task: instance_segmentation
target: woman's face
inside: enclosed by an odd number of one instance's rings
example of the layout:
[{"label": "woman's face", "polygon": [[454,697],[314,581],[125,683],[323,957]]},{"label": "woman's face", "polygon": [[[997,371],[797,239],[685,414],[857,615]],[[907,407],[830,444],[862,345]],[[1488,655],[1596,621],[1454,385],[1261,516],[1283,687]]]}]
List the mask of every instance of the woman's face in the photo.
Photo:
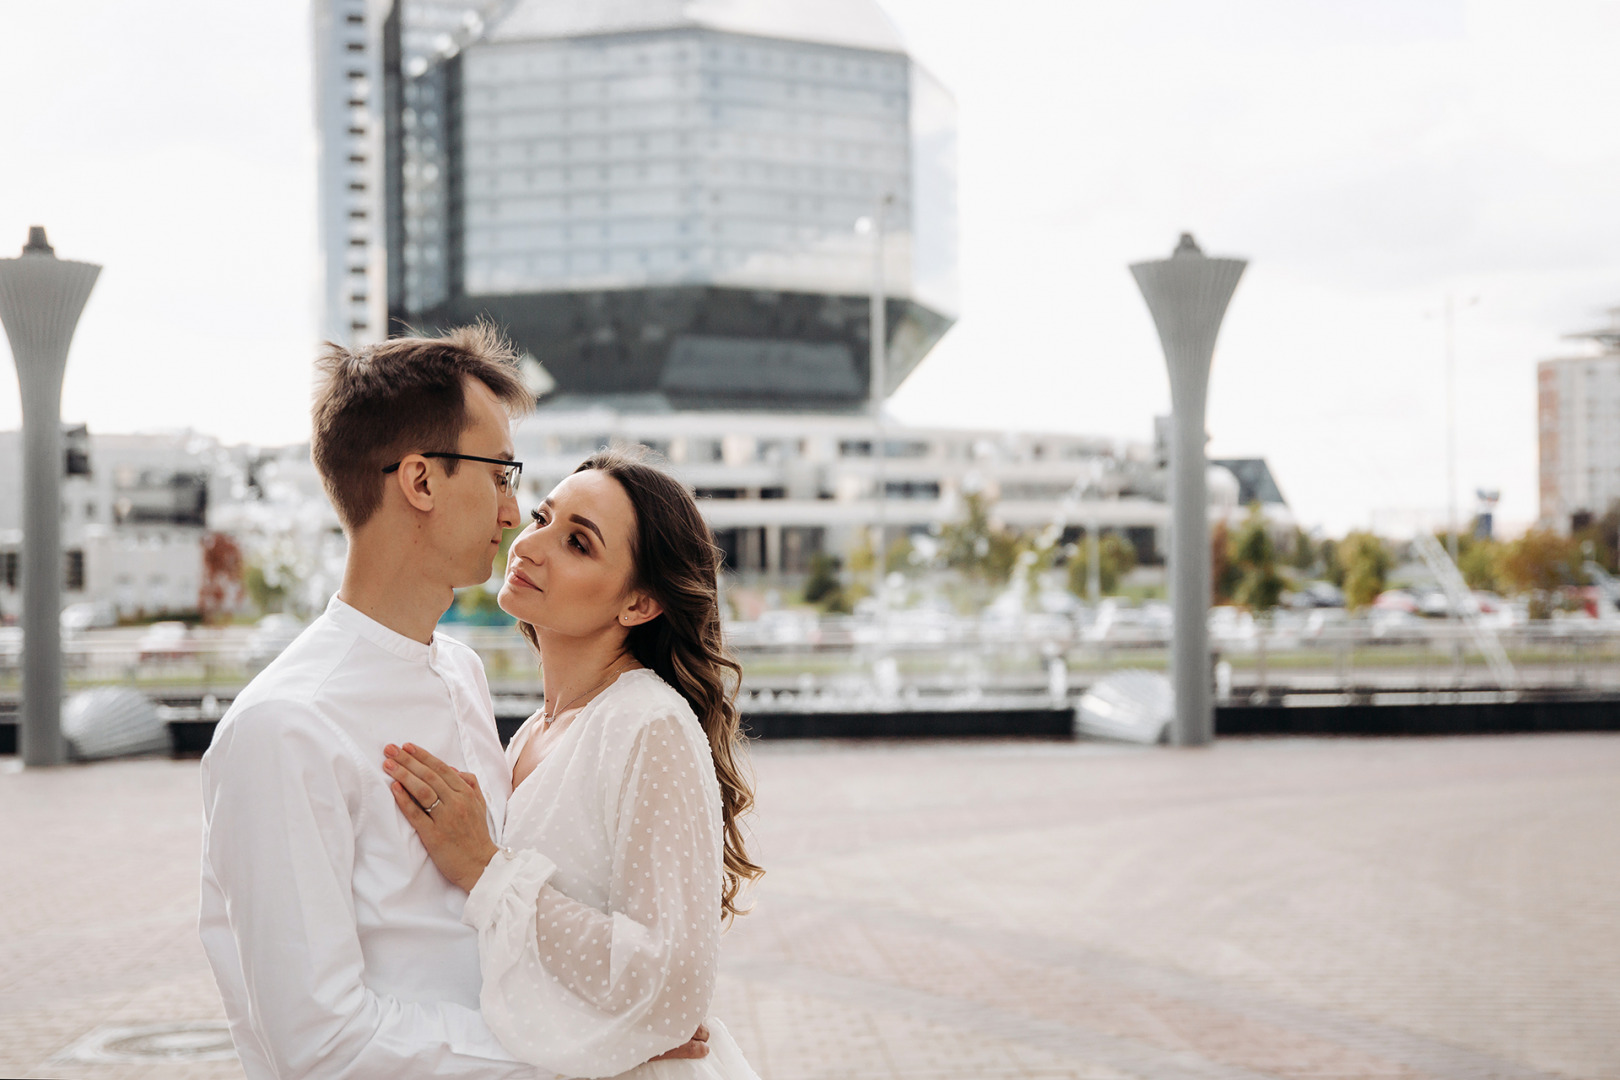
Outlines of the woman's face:
[{"label": "woman's face", "polygon": [[504,611],[539,630],[570,636],[590,636],[616,627],[626,629],[658,615],[657,604],[638,590],[629,589],[634,570],[632,544],[636,526],[635,511],[623,487],[607,473],[593,470],[573,474],[564,479],[531,515],[531,522],[511,545],[505,579],[497,600]]}]

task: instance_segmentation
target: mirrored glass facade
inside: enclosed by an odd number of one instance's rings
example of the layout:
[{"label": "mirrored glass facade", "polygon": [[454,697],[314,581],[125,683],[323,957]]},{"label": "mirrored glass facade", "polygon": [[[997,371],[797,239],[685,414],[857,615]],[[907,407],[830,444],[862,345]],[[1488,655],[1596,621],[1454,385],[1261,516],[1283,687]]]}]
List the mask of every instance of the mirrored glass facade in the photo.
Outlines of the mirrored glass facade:
[{"label": "mirrored glass facade", "polygon": [[643,394],[673,406],[858,407],[867,396],[868,306],[876,278],[876,236],[855,226],[891,197],[883,217],[883,284],[889,320],[891,390],[947,330],[956,312],[954,104],[945,90],[902,51],[742,34],[693,24],[549,37],[519,13],[413,75],[400,57],[390,74],[390,316],[411,325],[447,325],[484,315],[494,319],[547,368],[561,395]]}]

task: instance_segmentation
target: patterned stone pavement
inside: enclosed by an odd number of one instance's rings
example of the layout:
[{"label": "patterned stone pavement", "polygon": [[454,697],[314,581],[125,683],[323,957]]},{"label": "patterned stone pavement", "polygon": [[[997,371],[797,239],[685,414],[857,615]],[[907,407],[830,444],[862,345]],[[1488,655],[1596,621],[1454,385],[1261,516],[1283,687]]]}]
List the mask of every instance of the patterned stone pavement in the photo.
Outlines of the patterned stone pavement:
[{"label": "patterned stone pavement", "polygon": [[[761,797],[755,845],[768,870],[755,909],[729,934],[717,1007],[764,1079],[1057,1077],[1250,1080],[1254,1079],[1620,1077],[1620,736],[1381,741],[1230,741],[1199,751],[1040,743],[769,744],[754,751]],[[0,772],[0,816],[10,857],[0,878],[0,1075],[157,1078],[241,1076],[233,1060],[83,1061],[86,1044],[153,1025],[219,1021],[220,1009],[193,929],[198,831],[195,763],[150,760],[39,772]]]}]

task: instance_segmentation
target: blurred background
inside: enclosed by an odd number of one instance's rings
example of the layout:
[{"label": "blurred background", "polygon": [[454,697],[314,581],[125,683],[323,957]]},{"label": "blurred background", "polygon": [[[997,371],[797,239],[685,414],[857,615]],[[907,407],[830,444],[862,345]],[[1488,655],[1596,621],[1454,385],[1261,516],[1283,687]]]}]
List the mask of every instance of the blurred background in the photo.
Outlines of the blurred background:
[{"label": "blurred background", "polygon": [[[64,745],[78,768],[21,767],[23,512],[51,472],[24,472],[19,388],[0,375],[0,797],[13,872],[0,876],[0,1071],[52,1077],[241,1077],[196,932],[197,756],[236,694],[319,614],[338,585],[346,544],[308,456],[311,363],[324,340],[354,346],[488,318],[513,339],[537,408],[514,433],[529,504],[602,444],[646,443],[694,490],[723,553],[722,594],[760,793],[751,849],[769,869],[755,912],[728,933],[715,1004],[764,1078],[1620,1078],[1620,741],[1620,221],[1613,193],[1620,166],[1620,6],[1606,0],[1010,0],[175,0],[0,3],[0,257],[43,225],[59,257],[102,265],[67,361],[59,461]],[[1171,396],[1162,345],[1130,267],[1192,248],[1247,261],[1213,355],[1207,430],[1208,627],[1215,746],[1157,749],[1170,723]],[[438,628],[480,651],[506,735],[540,703],[536,660],[495,603],[495,579],[461,592]],[[1232,738],[1322,734],[1485,735],[1452,739]]]},{"label": "blurred background", "polygon": [[[1620,141],[1600,116],[1620,85],[1608,57],[1620,19],[1609,3],[1295,3],[1015,4],[994,14],[967,3],[517,3],[325,1],[309,4],[19,5],[8,8],[3,135],[17,165],[0,175],[0,236],[44,222],[61,254],[107,266],[78,331],[64,391],[64,602],[72,685],[134,681],[178,700],[227,699],[334,591],[344,543],[307,459],[309,363],[317,346],[491,317],[519,344],[540,409],[518,431],[526,500],[536,500],[593,447],[616,439],[648,443],[696,489],[726,554],[728,610],[755,691],[1064,694],[1100,670],[1164,665],[1168,386],[1155,334],[1125,264],[1166,254],[1179,231],[1252,262],[1219,340],[1208,413],[1216,643],[1242,696],[1356,681],[1461,685],[1487,664],[1480,623],[1544,684],[1608,679],[1620,498],[1620,276],[1610,194]],[[535,673],[485,588],[467,591],[447,617],[521,697]],[[14,622],[19,602],[20,476],[0,469],[0,621]],[[1476,598],[1468,605],[1415,538],[1433,535]],[[875,382],[870,360],[872,296],[883,296],[887,357]],[[20,630],[0,628],[0,694],[15,686]],[[18,425],[16,390],[0,381],[0,429]]]}]

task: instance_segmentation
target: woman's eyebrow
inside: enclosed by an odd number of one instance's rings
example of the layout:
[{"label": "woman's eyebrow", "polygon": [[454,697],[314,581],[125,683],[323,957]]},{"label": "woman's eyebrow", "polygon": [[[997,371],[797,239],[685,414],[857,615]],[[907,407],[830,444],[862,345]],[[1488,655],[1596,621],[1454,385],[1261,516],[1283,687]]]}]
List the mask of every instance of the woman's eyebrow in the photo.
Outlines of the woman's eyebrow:
[{"label": "woman's eyebrow", "polygon": [[[570,516],[570,520],[586,527],[595,533],[601,543],[606,546],[605,538],[601,530],[593,521],[580,515],[574,514]],[[554,510],[554,499],[548,495],[540,505],[545,508]]]},{"label": "woman's eyebrow", "polygon": [[580,515],[575,514],[570,516],[570,520],[588,528],[596,534],[600,542],[606,547],[605,539],[600,529],[594,522]]}]

